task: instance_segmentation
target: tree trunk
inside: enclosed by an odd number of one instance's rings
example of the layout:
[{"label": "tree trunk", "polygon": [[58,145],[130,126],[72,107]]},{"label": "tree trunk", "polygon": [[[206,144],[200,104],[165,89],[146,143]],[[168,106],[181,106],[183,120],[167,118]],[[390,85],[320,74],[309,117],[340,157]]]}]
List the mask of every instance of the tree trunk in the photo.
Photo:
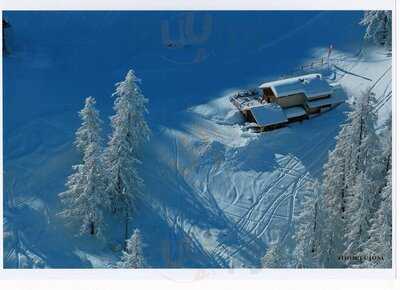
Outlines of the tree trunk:
[{"label": "tree trunk", "polygon": [[391,163],[391,156],[392,158],[391,152],[390,154],[387,158],[386,165],[386,173],[389,171]]},{"label": "tree trunk", "polygon": [[124,241],[124,246],[125,250],[127,246],[127,241],[129,237],[128,238],[129,222],[129,217],[128,213],[126,213],[125,222],[125,226]]},{"label": "tree trunk", "polygon": [[95,234],[95,229],[94,222],[91,222],[90,225],[90,234],[93,235]]}]

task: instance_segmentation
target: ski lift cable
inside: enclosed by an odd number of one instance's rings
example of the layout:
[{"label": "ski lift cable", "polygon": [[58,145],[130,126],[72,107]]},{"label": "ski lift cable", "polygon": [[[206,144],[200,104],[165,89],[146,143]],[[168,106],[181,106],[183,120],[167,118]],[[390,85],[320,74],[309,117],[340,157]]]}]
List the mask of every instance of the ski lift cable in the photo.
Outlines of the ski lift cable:
[{"label": "ski lift cable", "polygon": [[[380,98],[377,98],[377,103],[376,103],[372,106],[374,107],[373,110],[377,110],[375,112],[379,111],[383,105],[382,103],[385,103],[391,98],[392,92],[391,90],[385,97],[384,93]],[[370,92],[383,78],[391,69],[392,65],[390,65],[375,82],[369,89]],[[387,89],[386,87],[385,91],[385,93]],[[379,107],[378,106],[380,107],[377,109],[375,108]]]},{"label": "ski lift cable", "polygon": [[[391,98],[392,96],[391,92],[383,98],[378,103],[374,104],[372,111],[373,113],[377,113]],[[353,117],[355,117],[357,118],[361,116],[361,113],[358,113],[358,114]]]},{"label": "ski lift cable", "polygon": [[375,82],[370,88],[371,91],[380,81],[387,73],[390,69],[391,71],[392,65],[390,65],[385,71]]},{"label": "ski lift cable", "polygon": [[356,74],[348,70],[341,68],[336,65],[333,65],[333,67],[342,72],[346,74],[350,74],[350,75],[354,76],[370,81],[371,81],[373,80],[369,78],[358,74]]},{"label": "ski lift cable", "polygon": [[392,97],[392,93],[391,93],[389,94],[388,94],[383,102],[381,102],[381,103],[378,108],[377,106],[374,110],[374,112],[378,112]]},{"label": "ski lift cable", "polygon": [[[391,99],[392,95],[392,91],[390,91],[387,95],[379,98],[377,103],[373,104],[372,112],[376,113],[377,112],[381,109],[388,100]],[[353,115],[354,118],[357,118],[361,116],[361,113],[356,114],[358,115]]]}]

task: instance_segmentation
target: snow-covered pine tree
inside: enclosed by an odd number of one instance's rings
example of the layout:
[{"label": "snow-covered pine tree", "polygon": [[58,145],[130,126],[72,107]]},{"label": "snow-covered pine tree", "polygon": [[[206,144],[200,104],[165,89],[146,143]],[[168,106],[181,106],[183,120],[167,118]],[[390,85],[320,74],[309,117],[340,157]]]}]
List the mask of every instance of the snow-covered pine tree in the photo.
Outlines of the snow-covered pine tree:
[{"label": "snow-covered pine tree", "polygon": [[101,238],[104,228],[103,213],[105,209],[109,204],[108,196],[105,192],[104,169],[100,158],[102,153],[101,145],[102,141],[101,134],[101,123],[98,112],[95,108],[95,99],[89,96],[85,101],[85,106],[79,113],[82,120],[82,125],[77,131],[75,143],[76,147],[83,153],[83,159],[82,164],[73,166],[74,173],[68,177],[67,185],[67,190],[59,195],[61,200],[64,205],[64,208],[60,215],[66,218],[70,223],[79,222],[81,225],[80,230],[80,234],[88,233]]},{"label": "snow-covered pine tree", "polygon": [[392,268],[392,178],[391,169],[389,169],[386,179],[387,183],[381,193],[381,202],[378,210],[371,220],[371,229],[368,231],[369,237],[363,248],[363,256],[368,258],[363,261],[362,266],[368,268]]},{"label": "snow-covered pine tree", "polygon": [[145,259],[143,253],[143,245],[141,236],[140,232],[137,228],[132,235],[127,241],[126,245],[126,249],[123,253],[121,260],[118,264],[118,267],[123,268],[141,268],[145,267]]},{"label": "snow-covered pine tree", "polygon": [[[350,256],[362,254],[362,246],[368,237],[369,221],[376,210],[377,198],[376,193],[380,191],[384,184],[384,163],[382,159],[382,149],[380,141],[376,131],[377,116],[373,106],[376,102],[374,94],[368,89],[362,93],[360,97],[356,99],[355,108],[349,115],[350,121],[350,137],[352,141],[352,155],[355,159],[350,172],[347,176],[346,185],[350,192],[346,197],[347,208],[345,222],[345,255]],[[357,265],[361,261],[355,260],[347,260],[346,265]]]},{"label": "snow-covered pine tree", "polygon": [[385,11],[366,11],[363,18],[360,23],[361,25],[366,26],[366,31],[364,37],[366,39],[372,39],[376,43],[380,45],[384,45],[386,47],[391,51],[392,41],[392,15],[391,11]]},{"label": "snow-covered pine tree", "polygon": [[[367,178],[365,173],[361,172],[357,177],[355,183],[352,188],[353,193],[348,199],[348,208],[349,210],[346,217],[345,242],[345,246],[346,248],[343,254],[347,257],[357,256],[361,256],[363,251],[362,245],[368,239],[369,221],[371,217],[372,200],[368,196],[371,194],[372,184],[371,180]],[[344,262],[349,266],[354,266],[359,265],[361,261],[356,259],[349,259]]]},{"label": "snow-covered pine tree", "polygon": [[[373,187],[369,190],[373,190],[382,185],[382,163],[380,159],[381,155],[378,136],[375,132],[376,114],[374,110],[375,98],[374,94],[368,89],[362,93],[352,106],[352,111],[348,114],[346,122],[336,138],[337,140],[334,150],[329,153],[328,161],[324,166],[322,189],[321,214],[322,223],[326,226],[322,227],[321,241],[320,245],[325,267],[340,267],[341,263],[337,258],[338,255],[342,255],[344,251],[348,246],[344,240],[346,228],[345,223],[349,222],[347,217],[353,214],[354,208],[349,208],[353,193],[353,188],[360,173],[365,171],[366,175],[362,178],[370,179],[374,183],[368,183]],[[356,202],[351,205],[356,206]]]},{"label": "snow-covered pine tree", "polygon": [[84,155],[87,148],[91,145],[93,141],[98,143],[100,147],[102,141],[101,136],[101,121],[99,117],[99,112],[95,108],[96,100],[92,97],[88,97],[85,101],[85,105],[83,109],[79,113],[79,115],[82,120],[81,127],[76,131],[74,144],[79,151]]},{"label": "snow-covered pine tree", "polygon": [[115,115],[111,116],[112,137],[111,135],[105,155],[106,164],[108,169],[108,181],[109,185],[107,191],[110,196],[113,213],[117,214],[125,218],[125,241],[128,237],[128,226],[134,207],[135,198],[139,195],[143,186],[143,181],[136,169],[142,164],[139,160],[139,146],[149,139],[150,131],[144,117],[147,112],[146,105],[148,101],[142,94],[138,85],[139,80],[135,75],[133,70],[129,70],[124,81],[122,81],[116,84],[116,90],[112,96],[116,96],[114,104]]},{"label": "snow-covered pine tree", "polygon": [[299,192],[297,196],[299,197],[300,201],[298,206],[299,210],[294,219],[294,232],[293,239],[295,243],[295,247],[293,251],[293,258],[296,268],[303,268],[318,267],[320,264],[320,253],[318,247],[319,241],[317,241],[317,228],[318,224],[317,217],[317,208],[318,188],[319,188],[316,182],[308,182],[305,186],[304,192]]},{"label": "snow-covered pine tree", "polygon": [[282,246],[278,241],[277,243],[271,244],[267,250],[265,254],[261,259],[261,264],[262,268],[281,268],[285,267],[283,263],[284,256]]},{"label": "snow-covered pine tree", "polygon": [[338,262],[337,255],[341,254],[343,250],[344,219],[345,205],[345,198],[347,194],[346,177],[349,173],[353,156],[351,151],[350,127],[348,121],[342,127],[336,139],[336,145],[333,151],[329,152],[328,161],[324,166],[323,179],[321,190],[321,197],[319,203],[320,211],[317,213],[320,218],[319,223],[325,225],[319,229],[320,240],[318,244],[324,267],[338,267]]},{"label": "snow-covered pine tree", "polygon": [[388,119],[387,119],[385,123],[385,127],[382,134],[381,133],[380,138],[382,141],[382,152],[383,150],[382,156],[384,165],[383,169],[384,171],[384,175],[387,175],[387,172],[391,169],[392,163],[392,116],[391,113]]},{"label": "snow-covered pine tree", "polygon": [[377,259],[365,260],[362,265],[362,267],[371,268],[390,268],[392,264],[392,184],[392,118],[391,115],[385,123],[385,128],[380,136],[382,140],[382,159],[384,164],[385,180],[385,185],[379,192],[378,204],[378,208],[370,222],[371,226],[370,230],[368,231],[369,237],[363,248],[363,255],[366,257],[382,257],[384,260]]},{"label": "snow-covered pine tree", "polygon": [[382,145],[376,130],[377,118],[378,120],[376,109],[375,111],[376,101],[375,94],[370,89],[366,89],[357,100],[355,110],[350,113],[351,127],[353,128],[352,132],[352,137],[356,161],[353,173],[355,177],[359,172],[365,172],[367,178],[369,178],[373,183],[372,191],[377,192],[383,187],[386,173],[385,168],[385,164],[382,158]]},{"label": "snow-covered pine tree", "polygon": [[376,169],[378,176],[385,178],[379,178],[380,180],[384,180],[384,182],[379,182],[376,186],[377,193],[377,197],[374,202],[374,207],[378,209],[382,200],[381,192],[388,182],[388,173],[392,168],[392,115],[390,114],[389,118],[385,121],[385,125],[383,131],[379,136],[381,145],[382,154],[380,154],[379,158],[381,161],[379,165]]}]

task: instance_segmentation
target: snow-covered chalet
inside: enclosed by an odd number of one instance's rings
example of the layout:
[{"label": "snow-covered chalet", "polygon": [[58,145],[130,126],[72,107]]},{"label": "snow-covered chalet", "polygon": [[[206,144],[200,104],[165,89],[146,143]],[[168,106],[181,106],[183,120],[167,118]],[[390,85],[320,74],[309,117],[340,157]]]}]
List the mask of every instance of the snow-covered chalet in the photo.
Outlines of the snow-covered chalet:
[{"label": "snow-covered chalet", "polygon": [[317,114],[336,106],[344,101],[343,97],[334,93],[333,87],[319,74],[308,74],[264,83],[259,86],[260,91],[255,90],[237,94],[231,98],[231,102],[242,112],[248,122],[255,123],[257,131],[265,131],[282,127],[291,122],[300,121],[308,118],[312,115]]}]

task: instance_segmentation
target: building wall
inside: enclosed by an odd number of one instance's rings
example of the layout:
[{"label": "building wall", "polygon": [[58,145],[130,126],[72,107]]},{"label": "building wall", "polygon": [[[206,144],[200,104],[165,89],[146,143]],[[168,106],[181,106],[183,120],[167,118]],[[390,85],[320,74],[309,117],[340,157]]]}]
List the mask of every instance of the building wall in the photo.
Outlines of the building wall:
[{"label": "building wall", "polygon": [[281,97],[276,99],[276,103],[277,103],[284,108],[290,107],[293,106],[304,105],[305,103],[305,96],[302,92],[301,94],[295,94],[284,97]]},{"label": "building wall", "polygon": [[287,126],[288,122],[284,122],[286,123],[275,124],[266,126],[261,126],[259,130],[259,132],[271,131],[277,129],[282,128],[286,126]]},{"label": "building wall", "polygon": [[307,111],[308,114],[315,114],[320,113],[320,109],[321,110],[318,106],[318,108],[308,108]]}]

